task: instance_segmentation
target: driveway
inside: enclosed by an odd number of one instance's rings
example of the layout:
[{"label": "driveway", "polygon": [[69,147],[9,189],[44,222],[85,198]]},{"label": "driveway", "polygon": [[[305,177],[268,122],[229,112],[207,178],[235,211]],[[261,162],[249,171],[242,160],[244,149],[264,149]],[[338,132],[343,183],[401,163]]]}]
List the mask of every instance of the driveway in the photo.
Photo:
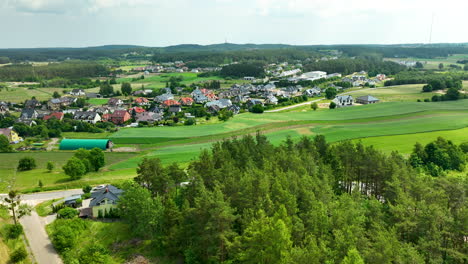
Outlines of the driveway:
[{"label": "driveway", "polygon": [[[35,259],[38,264],[59,264],[63,263],[53,246],[45,230],[45,226],[55,220],[55,216],[39,217],[35,211],[32,211],[31,215],[22,217],[20,221],[24,229],[25,234]],[[21,195],[22,202],[34,206],[42,202],[47,200],[64,198],[74,194],[81,194],[83,193],[81,189],[72,189],[72,190],[48,192]],[[7,194],[0,194],[0,197],[5,197]]]}]

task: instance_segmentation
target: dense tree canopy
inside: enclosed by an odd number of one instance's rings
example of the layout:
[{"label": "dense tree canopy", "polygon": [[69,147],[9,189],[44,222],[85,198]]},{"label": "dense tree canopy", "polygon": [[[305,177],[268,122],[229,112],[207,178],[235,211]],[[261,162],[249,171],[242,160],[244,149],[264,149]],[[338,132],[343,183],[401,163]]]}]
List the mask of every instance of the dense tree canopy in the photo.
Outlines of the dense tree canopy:
[{"label": "dense tree canopy", "polygon": [[[373,148],[348,142],[329,144],[322,135],[312,138],[305,137],[297,142],[287,139],[281,146],[275,147],[261,134],[215,143],[210,151],[204,151],[184,171],[174,165],[165,168],[158,159],[146,159],[140,164],[135,182],[127,184],[119,205],[123,220],[131,224],[134,235],[151,240],[156,250],[171,258],[183,258],[186,263],[219,263],[224,262],[243,263],[466,263],[466,244],[463,236],[467,231],[466,221],[468,221],[466,196],[468,185],[467,177],[447,176],[433,177],[416,168],[402,156],[397,153],[386,155]],[[448,141],[438,140],[437,147],[426,146],[423,153],[455,148]],[[445,154],[431,156],[431,163],[434,156],[444,160]],[[447,169],[460,169],[452,164]]]},{"label": "dense tree canopy", "polygon": [[233,64],[226,66],[224,66],[220,72],[220,76],[227,77],[242,78],[246,76],[253,77],[263,77],[264,75],[264,70],[262,65],[260,64],[248,63],[244,63],[240,64]]}]

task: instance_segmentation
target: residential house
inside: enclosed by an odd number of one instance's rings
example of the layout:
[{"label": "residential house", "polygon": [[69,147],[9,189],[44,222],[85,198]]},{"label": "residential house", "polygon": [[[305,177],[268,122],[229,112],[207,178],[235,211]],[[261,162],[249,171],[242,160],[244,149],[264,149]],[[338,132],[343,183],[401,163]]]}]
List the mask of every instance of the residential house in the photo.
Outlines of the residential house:
[{"label": "residential house", "polygon": [[347,82],[352,83],[353,81],[351,78],[347,77],[346,77],[342,79],[342,82]]},{"label": "residential house", "polygon": [[207,102],[208,100],[208,98],[203,94],[196,94],[194,95],[193,96],[194,102],[197,103],[201,104]]},{"label": "residential house", "polygon": [[166,93],[155,97],[154,100],[154,101],[158,103],[162,103],[167,100],[172,100],[174,99],[174,95],[171,93]]},{"label": "residential house", "polygon": [[131,119],[131,116],[127,111],[123,110],[117,110],[110,114],[109,117],[109,121],[117,125],[122,124],[126,122]]},{"label": "residential house", "polygon": [[205,107],[210,107],[215,105],[222,109],[226,108],[232,105],[232,103],[230,99],[220,99],[218,100],[217,100],[206,103]]},{"label": "residential house", "polygon": [[179,103],[182,105],[187,106],[191,106],[193,104],[194,100],[192,98],[188,97],[182,97],[181,99],[180,97]]},{"label": "residential house", "polygon": [[246,101],[250,98],[248,96],[242,95],[237,95],[233,97],[232,100],[235,103],[243,103],[248,102]]},{"label": "residential house", "polygon": [[133,95],[136,96],[145,96],[149,95],[154,91],[150,89],[146,89],[144,90],[138,90],[133,92]]},{"label": "residential house", "polygon": [[124,191],[112,185],[106,185],[105,187],[91,192],[91,197],[92,199],[89,206],[92,210],[92,214],[91,217],[97,218],[99,215],[103,216],[107,213],[112,209],[117,209],[117,203],[120,197]]},{"label": "residential house", "polygon": [[43,118],[44,122],[45,121],[52,119],[55,119],[60,121],[63,120],[64,114],[63,112],[54,112],[52,113],[48,114],[50,115],[45,115]]},{"label": "residential house", "polygon": [[74,118],[76,120],[81,120],[79,121],[95,124],[102,120],[100,115],[96,112],[90,111],[77,111],[76,113],[75,111]]},{"label": "residential house", "polygon": [[34,99],[29,99],[31,100],[27,100],[24,105],[24,108],[36,108],[41,107],[41,103],[38,100]]},{"label": "residential house", "polygon": [[336,98],[332,100],[336,105],[337,107],[341,107],[352,106],[354,102],[354,100],[352,96],[348,95],[343,95],[345,96],[336,96]]},{"label": "residential house", "polygon": [[0,114],[5,114],[9,112],[9,108],[8,103],[0,101]]},{"label": "residential house", "polygon": [[69,93],[70,95],[77,96],[86,96],[86,94],[84,90],[82,89],[72,89]]},{"label": "residential house", "polygon": [[255,105],[262,105],[263,107],[263,102],[261,100],[257,99],[250,99],[250,100],[246,102],[247,107],[250,108],[254,106]]},{"label": "residential house", "polygon": [[182,111],[181,106],[179,105],[170,105],[168,111],[170,113],[178,113]]},{"label": "residential house", "polygon": [[59,98],[53,98],[49,100],[47,104],[49,109],[54,110],[58,110],[62,108],[63,107],[67,107],[76,102],[77,100],[77,98],[71,97],[63,97]]},{"label": "residential house", "polygon": [[226,108],[229,111],[233,112],[233,114],[239,114],[240,110],[241,110],[240,106],[234,104]]},{"label": "residential house", "polygon": [[140,106],[143,106],[150,105],[150,103],[148,99],[143,97],[139,97],[135,99],[134,102],[136,104]]},{"label": "residential house", "polygon": [[309,97],[311,97],[320,96],[321,94],[321,89],[317,87],[313,87],[315,88],[308,89],[303,92],[303,95],[305,95]]},{"label": "residential house", "polygon": [[104,106],[99,106],[101,107],[94,107],[89,110],[97,113],[101,115],[102,117],[102,115],[110,113],[109,108],[108,108]]},{"label": "residential house", "polygon": [[356,103],[363,104],[371,104],[378,103],[380,100],[370,95],[365,95],[367,96],[363,96],[356,98]]},{"label": "residential house", "polygon": [[123,105],[124,103],[121,99],[115,98],[110,98],[107,103],[107,105],[115,107],[119,107]]},{"label": "residential house", "polygon": [[269,95],[266,99],[264,103],[267,104],[274,105],[278,104],[278,99],[274,96],[273,95]]},{"label": "residential house", "polygon": [[9,127],[11,128],[1,128],[0,131],[0,135],[4,135],[8,140],[11,144],[15,144],[20,142],[24,140],[13,130],[13,128]]},{"label": "residential house", "polygon": [[152,123],[157,121],[161,121],[163,119],[163,115],[158,113],[150,112],[144,112],[142,113],[137,113],[135,117],[136,121],[139,122],[145,122]]},{"label": "residential house", "polygon": [[380,81],[384,81],[386,79],[386,75],[384,74],[379,74],[375,77]]},{"label": "residential house", "polygon": [[38,117],[38,113],[35,109],[31,108],[23,108],[19,118],[21,120],[28,120],[37,119]]},{"label": "residential house", "polygon": [[146,112],[146,110],[140,107],[134,107],[129,109],[129,113],[133,113],[131,114],[136,113],[134,114]]},{"label": "residential house", "polygon": [[177,101],[175,100],[165,100],[161,105],[164,107],[169,107],[174,105],[178,105],[177,106],[181,104]]}]

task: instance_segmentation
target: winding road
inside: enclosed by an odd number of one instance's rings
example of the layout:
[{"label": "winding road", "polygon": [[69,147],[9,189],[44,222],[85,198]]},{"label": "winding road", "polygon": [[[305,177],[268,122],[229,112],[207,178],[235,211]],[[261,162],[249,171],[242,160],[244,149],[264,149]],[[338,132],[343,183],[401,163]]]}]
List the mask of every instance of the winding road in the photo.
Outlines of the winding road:
[{"label": "winding road", "polygon": [[[27,239],[35,260],[39,264],[61,264],[63,263],[53,246],[45,230],[45,226],[55,220],[54,216],[40,217],[34,210],[30,216],[25,216],[20,219],[20,223],[22,224]],[[22,195],[21,198],[23,203],[33,206],[47,200],[64,198],[76,194],[82,194],[82,189],[74,189],[72,190],[38,193]],[[6,197],[6,194],[0,194],[0,198]]]}]

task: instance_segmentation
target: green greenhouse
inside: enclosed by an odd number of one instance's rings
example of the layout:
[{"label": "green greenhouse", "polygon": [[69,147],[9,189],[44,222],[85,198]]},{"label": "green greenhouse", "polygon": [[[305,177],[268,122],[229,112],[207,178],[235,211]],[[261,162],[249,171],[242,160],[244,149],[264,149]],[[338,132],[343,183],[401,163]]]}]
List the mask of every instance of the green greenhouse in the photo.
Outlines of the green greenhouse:
[{"label": "green greenhouse", "polygon": [[84,149],[89,149],[98,148],[103,150],[112,149],[113,144],[111,140],[105,139],[63,139],[60,144],[59,150],[75,150],[83,148]]}]

